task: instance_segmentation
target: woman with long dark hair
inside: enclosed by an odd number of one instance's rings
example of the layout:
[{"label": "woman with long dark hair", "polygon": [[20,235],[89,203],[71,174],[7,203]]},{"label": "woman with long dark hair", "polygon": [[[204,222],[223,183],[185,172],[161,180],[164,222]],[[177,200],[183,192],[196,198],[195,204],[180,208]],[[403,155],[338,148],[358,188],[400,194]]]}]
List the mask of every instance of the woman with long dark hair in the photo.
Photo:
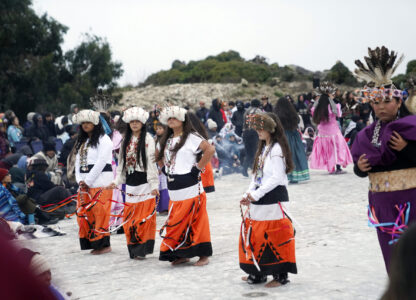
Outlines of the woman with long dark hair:
[{"label": "woman with long dark hair", "polygon": [[310,180],[308,165],[305,151],[298,128],[299,117],[293,105],[289,101],[285,96],[279,99],[274,108],[274,111],[279,118],[284,129],[285,134],[291,151],[292,159],[294,163],[295,167],[293,171],[287,175],[290,183],[296,183],[300,181]]},{"label": "woman with long dark hair", "polygon": [[112,149],[113,145],[109,136],[105,134],[100,118],[100,113],[92,110],[82,110],[73,117],[74,122],[80,125],[79,133],[75,146],[76,159],[75,160],[75,176],[80,188],[77,207],[77,220],[80,228],[79,233],[81,250],[92,249],[91,253],[96,255],[106,253],[111,251],[110,242],[110,234],[108,230],[110,216],[112,195],[112,190],[104,190],[113,180],[112,165]]},{"label": "woman with long dark hair", "polygon": [[268,287],[275,287],[289,283],[288,272],[297,273],[295,254],[294,230],[287,211],[288,207],[287,176],[293,169],[294,165],[292,160],[289,146],[282,126],[277,116],[272,113],[254,114],[250,119],[250,127],[257,131],[259,138],[259,143],[253,167],[253,176],[248,189],[240,203],[249,206],[243,220],[240,233],[239,252],[240,268],[249,275],[241,279],[250,284],[265,283],[268,275],[273,275],[273,280],[265,285]]},{"label": "woman with long dark hair", "polygon": [[173,265],[188,262],[190,258],[198,256],[199,260],[193,265],[202,266],[209,263],[208,257],[212,255],[212,250],[208,217],[206,206],[206,196],[200,178],[200,173],[211,159],[216,149],[196,132],[192,125],[186,110],[177,106],[172,106],[164,109],[160,115],[160,121],[169,126],[161,140],[157,155],[157,161],[168,179],[168,187],[170,199],[168,220],[159,232],[163,239],[161,244],[159,260],[170,261]]},{"label": "woman with long dark hair", "polygon": [[131,259],[143,259],[148,254],[153,253],[156,229],[155,198],[159,194],[158,189],[158,173],[155,161],[155,145],[154,140],[149,133],[146,132],[146,123],[150,114],[139,107],[133,107],[126,110],[123,115],[123,121],[128,125],[123,139],[121,148],[119,152],[118,159],[117,175],[110,188],[114,189],[121,184],[126,184],[126,204],[123,215],[124,221],[123,226],[127,241],[127,245],[129,253]]},{"label": "woman with long dark hair", "polygon": [[313,149],[309,158],[311,169],[326,169],[331,174],[341,174],[346,172],[341,170],[341,166],[345,168],[348,164],[352,163],[352,160],[349,148],[341,132],[335,117],[341,117],[341,108],[340,104],[335,104],[334,100],[332,99],[335,89],[330,83],[325,82],[318,88],[318,92],[321,94],[318,101],[314,105],[311,111],[313,116],[313,122],[317,125],[318,133],[314,143]]},{"label": "woman with long dark hair", "polygon": [[[202,173],[201,171],[201,179],[204,189],[206,193],[215,192],[214,177],[213,170],[211,162],[208,162],[205,167],[203,171]],[[191,112],[188,112],[188,115],[192,124],[192,125],[198,134],[199,134],[206,140],[208,140],[208,134],[204,125],[197,116],[197,115]]]},{"label": "woman with long dark hair", "polygon": [[355,174],[361,177],[369,177],[369,221],[376,229],[387,272],[389,271],[391,252],[394,244],[407,227],[416,220],[416,116],[411,114],[407,108],[411,107],[412,97],[403,103],[402,91],[397,89],[393,84],[390,77],[398,64],[394,65],[397,55],[394,51],[389,52],[384,46],[373,50],[369,49],[369,58],[366,57],[366,61],[371,61],[379,69],[374,71],[372,64],[368,69],[358,60],[356,74],[361,78],[373,84],[374,88],[365,88],[363,91],[375,112],[376,121],[359,132],[356,137],[352,149]]},{"label": "woman with long dark hair", "polygon": [[[169,194],[167,184],[167,177],[161,170],[158,165],[159,177],[159,201],[158,205],[157,210],[160,214],[167,214],[169,206]],[[167,130],[167,126],[163,124],[158,121],[156,124],[156,133],[155,138],[156,148],[160,147],[160,142],[162,138]]]}]

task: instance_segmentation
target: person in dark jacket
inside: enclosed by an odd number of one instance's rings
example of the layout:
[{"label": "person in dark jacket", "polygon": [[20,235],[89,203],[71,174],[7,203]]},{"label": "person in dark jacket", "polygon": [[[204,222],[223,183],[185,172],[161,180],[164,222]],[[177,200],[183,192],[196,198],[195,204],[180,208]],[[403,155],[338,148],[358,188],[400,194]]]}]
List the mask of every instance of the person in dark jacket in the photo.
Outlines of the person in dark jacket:
[{"label": "person in dark jacket", "polygon": [[272,112],[273,109],[271,103],[270,105],[269,100],[267,96],[264,96],[261,98],[262,102],[262,107],[263,111],[268,112]]},{"label": "person in dark jacket", "polygon": [[209,110],[205,107],[205,103],[204,101],[200,101],[199,104],[200,108],[196,111],[196,114],[203,124],[206,124],[207,120],[207,116],[209,112]]},{"label": "person in dark jacket", "polygon": [[242,136],[246,155],[243,164],[243,168],[242,172],[243,176],[248,177],[248,167],[252,167],[255,155],[257,148],[258,140],[259,140],[257,132],[253,129],[248,126],[248,118],[252,115],[257,114],[262,112],[261,106],[261,102],[257,99],[253,99],[250,104],[250,106],[247,110],[244,115],[243,132]]},{"label": "person in dark jacket", "polygon": [[[67,198],[71,196],[70,192],[62,186],[57,186],[50,180],[48,176],[45,172],[48,166],[45,160],[41,159],[36,159],[29,165],[28,169],[26,182],[27,180],[28,189],[27,196],[34,199],[38,205],[42,206],[52,204],[56,204]],[[56,216],[60,218],[64,218],[67,209],[72,210],[73,206],[68,205],[63,208],[65,209],[58,211]]]},{"label": "person in dark jacket", "polygon": [[212,99],[212,103],[208,116],[208,118],[213,120],[217,125],[217,132],[219,132],[224,125],[225,124],[223,116],[223,114],[221,111],[221,109],[222,103],[220,99],[214,99],[213,101]]},{"label": "person in dark jacket", "polygon": [[61,165],[66,166],[67,162],[67,159],[75,144],[77,137],[77,132],[76,128],[71,126],[68,131],[67,131],[70,137],[64,144],[62,148],[59,156],[58,163],[63,164]]},{"label": "person in dark jacket", "polygon": [[236,105],[237,109],[233,114],[231,120],[232,123],[235,127],[235,133],[239,136],[241,137],[242,136],[244,121],[244,112],[245,114],[244,103],[241,101],[237,101]]},{"label": "person in dark jacket", "polygon": [[56,137],[56,133],[54,117],[51,112],[46,112],[43,116],[44,120],[44,124],[48,131],[48,137]]},{"label": "person in dark jacket", "polygon": [[49,132],[48,128],[44,125],[42,115],[36,113],[34,117],[33,118],[33,125],[29,128],[27,133],[27,137],[32,140],[40,140],[45,142],[48,140],[49,136]]}]

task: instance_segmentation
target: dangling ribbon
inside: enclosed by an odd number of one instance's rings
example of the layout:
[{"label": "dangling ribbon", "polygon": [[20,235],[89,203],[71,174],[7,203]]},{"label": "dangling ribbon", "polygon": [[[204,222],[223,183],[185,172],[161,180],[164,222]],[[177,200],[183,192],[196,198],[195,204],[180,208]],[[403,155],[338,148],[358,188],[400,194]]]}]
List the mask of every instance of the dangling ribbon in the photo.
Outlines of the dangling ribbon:
[{"label": "dangling ribbon", "polygon": [[106,134],[109,135],[113,132],[112,131],[110,127],[104,117],[100,114],[100,116],[99,117],[103,127]]}]

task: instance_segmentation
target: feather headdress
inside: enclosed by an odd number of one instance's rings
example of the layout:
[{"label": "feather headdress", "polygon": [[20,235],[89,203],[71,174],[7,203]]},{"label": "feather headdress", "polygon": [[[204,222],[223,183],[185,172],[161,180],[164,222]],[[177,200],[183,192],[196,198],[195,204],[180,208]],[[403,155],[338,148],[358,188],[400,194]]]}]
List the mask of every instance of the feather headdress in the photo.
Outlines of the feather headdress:
[{"label": "feather headdress", "polygon": [[381,87],[386,85],[390,85],[393,83],[391,79],[392,75],[403,60],[404,56],[402,54],[396,62],[397,56],[397,52],[390,51],[384,46],[378,47],[373,50],[368,47],[368,57],[365,55],[364,60],[367,66],[366,66],[359,60],[355,60],[355,63],[359,69],[355,69],[354,71],[357,78],[364,80],[374,87]]},{"label": "feather headdress", "polygon": [[336,93],[337,87],[330,82],[326,81],[325,81],[321,83],[319,87],[316,88],[317,93],[321,95],[322,94],[326,94],[328,95]]},{"label": "feather headdress", "polygon": [[115,103],[115,100],[111,95],[103,93],[102,89],[98,89],[97,94],[94,96],[90,98],[90,104],[92,108],[96,111],[101,112],[107,112],[110,107]]}]

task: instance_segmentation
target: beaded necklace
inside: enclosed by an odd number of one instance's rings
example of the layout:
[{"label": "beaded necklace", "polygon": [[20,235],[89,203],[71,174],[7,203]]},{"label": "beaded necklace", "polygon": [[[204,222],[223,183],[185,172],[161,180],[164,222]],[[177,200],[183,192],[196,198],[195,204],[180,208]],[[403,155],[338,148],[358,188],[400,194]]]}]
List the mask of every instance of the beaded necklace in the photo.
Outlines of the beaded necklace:
[{"label": "beaded necklace", "polygon": [[381,123],[380,120],[378,120],[375,127],[373,134],[371,144],[375,147],[380,149],[381,143],[379,140],[380,131],[381,127]]},{"label": "beaded necklace", "polygon": [[272,147],[271,143],[269,146],[265,146],[263,149],[261,156],[257,163],[257,167],[255,177],[256,186],[258,187],[261,185],[262,179],[264,174],[263,173],[264,163],[266,158],[270,151]]},{"label": "beaded necklace", "polygon": [[128,147],[127,145],[126,154],[126,162],[127,174],[130,174],[134,172],[137,162],[137,150],[139,139],[139,138],[133,135],[132,134]]},{"label": "beaded necklace", "polygon": [[174,139],[173,134],[167,141],[165,152],[165,164],[167,168],[166,172],[167,172],[168,181],[173,181],[173,177],[172,179],[170,176],[174,171],[175,166],[176,162],[176,152],[173,152],[173,150],[177,142],[174,143],[173,140]]},{"label": "beaded necklace", "polygon": [[81,145],[80,154],[80,166],[82,171],[88,171],[88,148],[90,147],[90,143],[86,141]]}]

